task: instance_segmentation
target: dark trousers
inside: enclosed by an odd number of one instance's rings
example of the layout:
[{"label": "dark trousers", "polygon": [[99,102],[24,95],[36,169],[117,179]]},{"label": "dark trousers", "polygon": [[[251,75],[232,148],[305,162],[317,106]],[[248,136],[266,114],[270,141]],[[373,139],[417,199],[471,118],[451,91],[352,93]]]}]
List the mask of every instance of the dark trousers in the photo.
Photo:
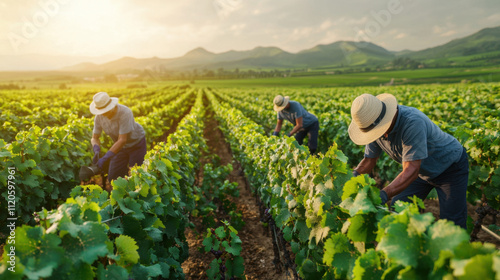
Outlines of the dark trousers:
[{"label": "dark trousers", "polygon": [[446,219],[452,221],[459,226],[466,229],[467,213],[467,205],[466,198],[469,170],[467,154],[464,147],[462,155],[459,161],[453,164],[439,176],[429,181],[425,181],[420,178],[418,178],[412,183],[402,192],[393,198],[391,204],[392,206],[397,200],[406,201],[411,201],[408,199],[415,195],[421,199],[424,200],[432,189],[436,188],[439,200],[440,210],[440,219]]},{"label": "dark trousers", "polygon": [[309,150],[311,155],[314,155],[316,151],[317,147],[318,140],[319,126],[319,122],[317,121],[307,127],[304,128],[295,134],[295,138],[297,142],[301,145],[303,144],[303,140],[307,134],[309,134],[308,143]]},{"label": "dark trousers", "polygon": [[132,147],[128,148],[122,148],[115,156],[111,158],[109,165],[108,174],[108,179],[109,181],[117,179],[119,177],[123,177],[127,175],[130,167],[132,167],[137,164],[138,165],[142,165],[145,156],[147,151],[146,143],[146,139],[144,137],[142,140]]}]

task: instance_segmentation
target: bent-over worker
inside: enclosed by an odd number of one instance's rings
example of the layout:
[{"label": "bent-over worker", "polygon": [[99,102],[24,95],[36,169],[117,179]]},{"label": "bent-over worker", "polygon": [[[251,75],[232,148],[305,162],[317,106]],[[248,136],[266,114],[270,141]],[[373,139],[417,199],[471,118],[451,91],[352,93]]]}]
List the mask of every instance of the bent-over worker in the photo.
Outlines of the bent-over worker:
[{"label": "bent-over worker", "polygon": [[350,138],[356,145],[366,145],[365,149],[364,158],[353,171],[354,175],[369,173],[375,167],[377,160],[384,150],[391,158],[402,164],[403,170],[391,183],[380,191],[380,196],[384,204],[392,197],[391,206],[398,200],[407,201],[414,195],[423,200],[434,187],[437,191],[440,208],[440,218],[449,220],[466,229],[467,211],[466,197],[469,169],[467,154],[465,148],[452,136],[444,132],[423,113],[416,108],[398,105],[396,98],[390,94],[381,94],[376,97],[370,94],[363,94],[355,99],[352,104],[351,111],[352,121],[348,130]]},{"label": "bent-over worker", "polygon": [[289,96],[277,95],[274,99],[274,109],[277,113],[277,124],[273,133],[274,136],[278,136],[283,124],[283,120],[287,120],[294,125],[293,129],[286,135],[290,137],[294,135],[297,142],[301,145],[303,144],[303,140],[307,134],[308,136],[308,147],[311,155],[315,155],[317,147],[319,128],[319,123],[317,117],[305,110],[303,106],[298,102],[290,100]]},{"label": "bent-over worker", "polygon": [[[127,107],[118,103],[118,98],[112,97],[111,99],[106,92],[99,92],[94,95],[90,108],[91,113],[95,115],[93,132],[93,136],[91,142],[95,156],[94,161],[101,170],[109,160],[108,178],[110,182],[115,179],[127,175],[130,167],[142,164],[147,151],[146,145],[145,132],[142,126],[135,121],[131,110]],[[103,130],[115,142],[103,157],[99,159],[100,147],[100,137]]]}]

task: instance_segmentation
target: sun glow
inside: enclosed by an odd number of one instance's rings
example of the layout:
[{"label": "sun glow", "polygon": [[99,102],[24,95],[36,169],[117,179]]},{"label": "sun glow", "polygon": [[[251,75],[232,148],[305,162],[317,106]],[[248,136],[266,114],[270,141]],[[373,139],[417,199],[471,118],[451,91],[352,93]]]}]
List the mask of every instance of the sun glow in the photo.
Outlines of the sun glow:
[{"label": "sun glow", "polygon": [[127,35],[125,31],[130,30],[131,20],[122,12],[122,8],[118,2],[113,3],[108,0],[90,0],[88,1],[72,1],[61,7],[58,15],[53,17],[53,21],[47,26],[46,35],[58,44],[62,51],[69,51],[76,54],[87,55],[98,52],[102,52],[109,53],[115,46],[116,42],[121,41],[122,37]]}]

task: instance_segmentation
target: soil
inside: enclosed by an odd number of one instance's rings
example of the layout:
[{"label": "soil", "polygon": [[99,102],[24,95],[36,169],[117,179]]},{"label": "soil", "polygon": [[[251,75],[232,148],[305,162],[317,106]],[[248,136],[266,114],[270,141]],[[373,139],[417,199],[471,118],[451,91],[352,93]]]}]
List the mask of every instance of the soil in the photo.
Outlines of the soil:
[{"label": "soil", "polygon": [[[233,170],[229,176],[228,180],[232,182],[237,182],[239,186],[240,196],[235,198],[235,202],[238,206],[238,210],[242,212],[243,218],[245,225],[238,233],[238,235],[242,241],[242,250],[241,255],[245,261],[245,274],[247,279],[255,279],[272,280],[287,279],[287,273],[277,273],[273,263],[274,256],[273,247],[270,235],[260,221],[260,214],[258,205],[253,195],[250,190],[240,165],[233,158],[229,144],[225,140],[224,136],[212,114],[207,117],[204,133],[209,149],[208,154],[214,154],[219,156],[221,165],[225,165],[229,163],[233,163]],[[210,263],[214,258],[212,254],[201,251],[203,238],[195,230],[188,228],[185,233],[189,247],[189,253],[190,257],[182,264],[182,267],[187,279],[207,279],[206,273]],[[198,221],[191,221],[196,225]],[[202,164],[208,160],[204,159]]]},{"label": "soil", "polygon": [[[424,202],[426,209],[423,211],[432,213],[436,220],[439,219],[439,199],[426,199]],[[497,239],[483,230],[480,230],[477,235],[478,239],[477,241],[482,242],[486,242],[491,243],[495,245],[497,249],[500,249],[500,240]],[[497,224],[495,225],[500,226],[500,217],[498,217],[495,222],[495,218],[491,215],[487,215],[484,219],[482,224],[487,227],[492,224]],[[478,214],[476,213],[476,209],[478,209],[480,205],[473,205],[468,202],[468,216],[472,218],[475,222],[478,218]]]}]

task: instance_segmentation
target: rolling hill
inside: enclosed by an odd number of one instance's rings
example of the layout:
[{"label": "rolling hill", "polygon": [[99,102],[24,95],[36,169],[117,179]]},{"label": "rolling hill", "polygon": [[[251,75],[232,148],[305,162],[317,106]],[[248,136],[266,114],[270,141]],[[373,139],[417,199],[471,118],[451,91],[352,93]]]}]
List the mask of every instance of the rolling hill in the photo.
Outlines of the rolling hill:
[{"label": "rolling hill", "polygon": [[463,38],[453,40],[443,45],[427,49],[405,54],[410,58],[423,60],[428,59],[432,59],[456,57],[474,55],[496,51],[500,51],[500,27],[495,27],[493,28],[485,28],[474,34]]},{"label": "rolling hill", "polygon": [[93,71],[120,72],[132,70],[164,70],[223,69],[270,69],[355,67],[378,66],[386,65],[398,57],[405,57],[423,62],[446,58],[479,55],[500,50],[500,27],[482,29],[476,33],[469,36],[451,41],[443,45],[419,51],[412,51],[406,50],[399,52],[392,52],[372,43],[364,42],[340,41],[324,45],[320,45],[295,53],[290,53],[276,47],[257,47],[251,50],[241,51],[229,51],[221,53],[214,53],[202,48],[193,49],[181,57],[164,59],[156,57],[141,59],[126,57],[102,64],[83,63],[61,69],[65,71]]}]

